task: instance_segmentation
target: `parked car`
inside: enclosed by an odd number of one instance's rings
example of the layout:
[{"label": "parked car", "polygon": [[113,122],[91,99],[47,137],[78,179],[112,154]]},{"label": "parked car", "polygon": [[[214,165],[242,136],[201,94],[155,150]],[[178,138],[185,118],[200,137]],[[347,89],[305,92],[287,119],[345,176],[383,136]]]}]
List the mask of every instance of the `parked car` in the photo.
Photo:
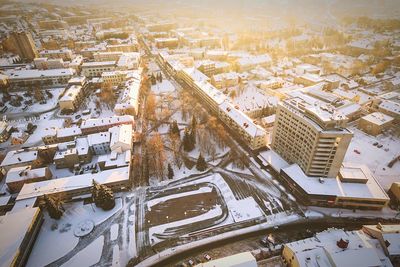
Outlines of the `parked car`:
[{"label": "parked car", "polygon": [[384,146],[382,144],[378,144],[377,146],[378,148],[382,148]]},{"label": "parked car", "polygon": [[77,115],[76,114],[75,119],[80,119],[81,117],[81,115]]},{"label": "parked car", "polygon": [[376,146],[380,143],[376,142],[375,142],[374,141],[373,146]]},{"label": "parked car", "polygon": [[354,152],[357,154],[361,154],[361,152],[359,150],[355,149],[354,148]]},{"label": "parked car", "polygon": [[210,261],[212,259],[210,255],[206,254],[204,254],[204,259],[208,261]]},{"label": "parked car", "polygon": [[190,259],[188,262],[188,263],[190,266],[194,266],[195,264],[194,260]]}]

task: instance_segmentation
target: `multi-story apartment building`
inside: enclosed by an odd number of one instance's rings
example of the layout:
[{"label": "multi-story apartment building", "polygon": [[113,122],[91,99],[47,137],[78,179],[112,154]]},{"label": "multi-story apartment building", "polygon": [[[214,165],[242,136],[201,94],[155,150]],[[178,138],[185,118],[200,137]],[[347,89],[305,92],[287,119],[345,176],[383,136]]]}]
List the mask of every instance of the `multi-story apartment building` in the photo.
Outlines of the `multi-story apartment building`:
[{"label": "multi-story apartment building", "polygon": [[62,111],[68,110],[70,111],[74,111],[78,108],[81,103],[83,99],[83,94],[82,87],[77,85],[72,85],[72,86],[68,88],[63,96],[59,99],[59,104],[61,112]]},{"label": "multi-story apartment building", "polygon": [[297,163],[306,174],[310,176],[327,177],[336,177],[338,173],[347,149],[353,134],[346,128],[347,122],[347,117],[338,112],[333,106],[321,102],[306,96],[300,97],[296,96],[285,101],[278,105],[271,147],[289,163]]},{"label": "multi-story apartment building", "polygon": [[66,61],[70,61],[72,58],[73,54],[71,50],[69,49],[58,49],[56,50],[44,50],[40,52],[39,51],[39,56],[45,58],[54,59],[58,59],[60,58]]},{"label": "multi-story apartment building", "polygon": [[9,78],[9,83],[12,88],[13,86],[15,90],[25,89],[30,87],[41,86],[41,88],[45,87],[49,87],[55,85],[66,85],[75,73],[76,72],[72,69],[67,68],[65,69],[37,70],[36,69],[22,70],[15,70],[7,71],[6,74]]},{"label": "multi-story apartment building", "polygon": [[82,75],[86,76],[87,77],[96,77],[101,76],[103,72],[115,70],[116,66],[116,62],[114,61],[105,61],[103,62],[89,62],[83,63],[81,67],[82,71]]},{"label": "multi-story apartment building", "polygon": [[121,56],[123,53],[124,52],[120,52],[116,51],[117,52],[97,52],[93,54],[94,60],[99,62],[100,61],[118,61]]},{"label": "multi-story apartment building", "polygon": [[38,57],[38,52],[31,34],[28,32],[14,32],[9,35],[9,36],[3,43],[3,47],[4,45],[5,49],[13,52],[21,57],[22,59],[31,61],[35,58]]}]

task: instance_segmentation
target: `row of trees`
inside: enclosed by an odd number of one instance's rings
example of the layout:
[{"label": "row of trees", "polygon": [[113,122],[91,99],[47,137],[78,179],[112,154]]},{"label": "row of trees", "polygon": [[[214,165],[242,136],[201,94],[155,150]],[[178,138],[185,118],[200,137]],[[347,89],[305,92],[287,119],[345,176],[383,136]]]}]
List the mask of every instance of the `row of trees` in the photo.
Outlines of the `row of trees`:
[{"label": "row of trees", "polygon": [[[105,185],[100,184],[93,180],[92,183],[93,186],[91,191],[92,195],[92,199],[96,206],[103,209],[107,211],[113,209],[115,205],[115,201],[113,193],[111,188],[110,188]],[[44,203],[41,205],[46,208],[51,218],[56,219],[56,220],[60,219],[63,214],[65,210],[63,207],[63,202],[58,198],[44,194]]]}]

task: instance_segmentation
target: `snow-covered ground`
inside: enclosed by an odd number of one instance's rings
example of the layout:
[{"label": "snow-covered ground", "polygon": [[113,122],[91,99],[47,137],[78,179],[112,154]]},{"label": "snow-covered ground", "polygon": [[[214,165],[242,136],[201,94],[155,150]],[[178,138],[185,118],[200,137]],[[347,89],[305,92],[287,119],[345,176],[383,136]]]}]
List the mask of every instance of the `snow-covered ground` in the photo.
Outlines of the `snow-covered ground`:
[{"label": "snow-covered ground", "polygon": [[176,90],[176,89],[172,83],[168,80],[167,79],[163,79],[162,83],[158,82],[154,85],[151,86],[151,91],[155,93],[155,94],[159,94],[172,92]]},{"label": "snow-covered ground", "polygon": [[[398,162],[391,168],[387,167],[387,164],[396,156],[400,156],[400,138],[390,134],[381,134],[376,137],[366,134],[355,127],[350,128],[353,131],[354,135],[347,151],[344,161],[347,162],[352,162],[367,165],[385,190],[389,189],[392,183],[400,180],[400,162]],[[380,148],[373,145],[376,141],[384,146]],[[354,150],[358,150],[360,154],[355,153]]]},{"label": "snow-covered ground", "polygon": [[[44,266],[64,256],[78,244],[79,238],[74,235],[74,229],[79,223],[88,220],[93,221],[95,227],[103,222],[122,208],[122,203],[121,199],[116,199],[116,205],[111,211],[104,211],[93,204],[89,204],[83,205],[83,202],[78,202],[65,204],[64,207],[66,211],[59,220],[55,220],[49,217],[47,213],[45,215],[45,219],[37,238],[26,266],[34,267],[39,266]],[[85,253],[82,251],[74,256],[78,256],[78,260],[73,260],[68,266],[74,266],[73,263],[81,262],[79,259],[84,258]],[[97,250],[102,242],[96,240],[93,243],[93,247],[87,247],[88,251]],[[79,265],[82,266],[89,266],[97,262],[94,262],[88,265]],[[95,257],[97,254],[92,253]]]},{"label": "snow-covered ground", "polygon": [[102,252],[104,242],[104,238],[105,237],[101,236],[94,241],[85,248],[79,252],[64,264],[61,266],[65,267],[86,266],[90,266],[95,264],[99,262]]},{"label": "snow-covered ground", "polygon": [[[54,108],[58,103],[58,97],[64,92],[65,88],[63,87],[61,88],[56,88],[48,89],[49,92],[53,95],[52,98],[48,98],[45,92],[43,90],[43,95],[46,99],[46,103],[40,104],[41,103],[35,101],[33,97],[26,97],[22,95],[25,93],[21,92],[11,93],[13,95],[18,95],[24,98],[24,100],[23,100],[20,107],[16,107],[12,106],[8,101],[5,105],[8,107],[6,114],[18,113],[22,112],[26,113],[33,112],[41,112]],[[32,100],[33,102],[31,105],[27,105],[23,103],[23,102],[28,100]],[[24,110],[22,109],[26,106],[28,107]]]}]

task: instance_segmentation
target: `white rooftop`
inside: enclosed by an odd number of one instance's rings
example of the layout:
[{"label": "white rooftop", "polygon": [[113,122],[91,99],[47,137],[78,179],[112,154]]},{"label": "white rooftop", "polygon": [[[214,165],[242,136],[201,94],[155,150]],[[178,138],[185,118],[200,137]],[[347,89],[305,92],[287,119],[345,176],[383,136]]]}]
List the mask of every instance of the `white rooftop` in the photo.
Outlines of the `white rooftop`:
[{"label": "white rooftop", "polygon": [[16,200],[17,202],[24,199],[35,198],[42,195],[47,194],[51,194],[61,192],[67,192],[72,190],[76,190],[82,188],[86,188],[92,186],[92,179],[96,180],[99,184],[107,184],[121,181],[125,181],[129,179],[129,167],[120,168],[109,170],[105,170],[95,174],[89,173],[85,174],[50,180],[33,183],[25,184],[18,195]]},{"label": "white rooftop", "polygon": [[374,112],[363,117],[361,118],[367,121],[376,125],[382,125],[389,122],[393,121],[395,119],[392,117],[387,115],[380,112]]}]

